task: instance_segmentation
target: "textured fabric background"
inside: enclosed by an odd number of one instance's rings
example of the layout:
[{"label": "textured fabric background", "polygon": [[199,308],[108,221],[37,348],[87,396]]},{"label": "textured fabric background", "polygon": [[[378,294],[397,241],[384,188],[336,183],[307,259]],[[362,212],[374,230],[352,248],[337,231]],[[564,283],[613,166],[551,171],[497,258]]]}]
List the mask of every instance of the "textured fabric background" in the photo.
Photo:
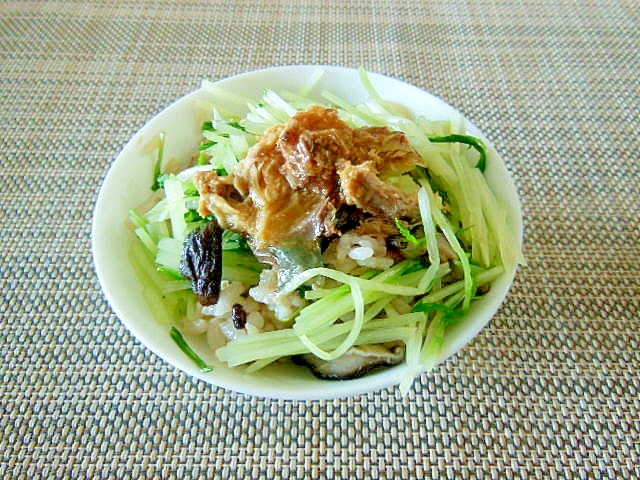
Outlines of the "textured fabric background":
[{"label": "textured fabric background", "polygon": [[[7,478],[627,478],[640,478],[640,161],[638,155],[640,92],[640,7],[636,1],[503,0],[203,1],[62,1],[0,1],[0,288],[0,477]],[[120,148],[157,111],[198,86],[204,77],[213,80],[251,69],[298,62],[360,66],[405,80],[439,95],[465,113],[497,145],[516,181],[524,205],[527,267],[521,269],[506,303],[490,324],[467,349],[419,380],[407,399],[390,390],[336,401],[292,402],[261,400],[223,391],[183,375],[141,347],[109,309],[94,273],[90,251],[90,225],[93,206],[103,177]]]}]

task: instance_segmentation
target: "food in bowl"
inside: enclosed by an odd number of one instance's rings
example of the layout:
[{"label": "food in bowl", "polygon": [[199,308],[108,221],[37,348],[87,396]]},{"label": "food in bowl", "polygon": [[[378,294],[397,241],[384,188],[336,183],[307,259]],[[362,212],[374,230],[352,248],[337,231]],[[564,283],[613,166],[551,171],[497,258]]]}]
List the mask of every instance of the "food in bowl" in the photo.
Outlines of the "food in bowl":
[{"label": "food in bowl", "polygon": [[277,362],[292,362],[326,381],[358,378],[376,369],[405,364],[399,384],[405,393],[417,375],[433,366],[439,358],[446,331],[466,321],[472,305],[490,291],[495,280],[514,269],[521,260],[519,233],[509,222],[506,208],[486,180],[484,172],[492,158],[482,137],[469,134],[462,118],[431,120],[423,116],[413,117],[405,107],[383,100],[362,69],[358,74],[370,98],[356,105],[328,90],[319,98],[308,95],[312,85],[299,92],[266,90],[258,101],[239,99],[233,112],[225,112],[216,100],[235,98],[234,94],[204,82],[211,95],[201,106],[212,114],[202,125],[200,146],[187,158],[164,158],[164,144],[172,141],[171,130],[159,137],[151,199],[129,212],[138,242],[133,245],[131,260],[145,285],[145,297],[158,320],[172,325],[172,337],[203,372],[211,368],[189,344],[194,338],[226,365],[254,374]]}]

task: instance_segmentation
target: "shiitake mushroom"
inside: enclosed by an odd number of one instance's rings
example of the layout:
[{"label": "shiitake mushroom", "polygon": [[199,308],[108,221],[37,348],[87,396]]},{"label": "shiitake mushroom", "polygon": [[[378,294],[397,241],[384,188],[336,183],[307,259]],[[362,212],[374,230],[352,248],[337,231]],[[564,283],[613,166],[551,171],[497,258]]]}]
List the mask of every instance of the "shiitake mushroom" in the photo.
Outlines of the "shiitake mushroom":
[{"label": "shiitake mushroom", "polygon": [[222,277],[222,236],[223,230],[215,219],[209,223],[195,230],[188,235],[183,243],[182,256],[180,266],[180,271],[184,277],[191,280],[194,293],[198,295],[200,303],[205,306],[217,303],[219,297]]},{"label": "shiitake mushroom", "polygon": [[343,355],[335,360],[325,361],[312,354],[303,354],[293,357],[294,363],[308,367],[315,377],[325,380],[344,380],[358,378],[379,367],[396,365],[402,362],[405,356],[405,345],[401,342],[395,342],[388,344],[381,344],[365,345],[353,347]]}]

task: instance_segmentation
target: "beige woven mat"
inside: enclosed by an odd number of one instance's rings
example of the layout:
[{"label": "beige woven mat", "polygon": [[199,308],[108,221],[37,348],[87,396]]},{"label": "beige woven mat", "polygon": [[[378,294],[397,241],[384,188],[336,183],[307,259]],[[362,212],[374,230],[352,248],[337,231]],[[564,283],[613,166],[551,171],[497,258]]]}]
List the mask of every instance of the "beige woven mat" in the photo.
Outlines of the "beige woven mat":
[{"label": "beige woven mat", "polygon": [[[640,8],[634,1],[364,1],[156,1],[88,2],[50,1],[0,2],[1,115],[0,124],[0,283],[3,298],[0,307],[0,476],[19,478],[87,477],[156,478],[640,478],[640,201],[638,144]],[[294,63],[319,63],[366,67],[423,86],[462,110],[491,138],[506,159],[523,199],[528,266],[520,271],[508,300],[491,323],[468,348],[420,380],[406,400],[391,390],[344,400],[299,403],[262,400],[219,390],[181,374],[141,347],[109,309],[95,277],[90,252],[90,224],[93,205],[104,174],[120,148],[143,123],[164,106],[198,86],[202,78],[216,79],[253,68]]]}]

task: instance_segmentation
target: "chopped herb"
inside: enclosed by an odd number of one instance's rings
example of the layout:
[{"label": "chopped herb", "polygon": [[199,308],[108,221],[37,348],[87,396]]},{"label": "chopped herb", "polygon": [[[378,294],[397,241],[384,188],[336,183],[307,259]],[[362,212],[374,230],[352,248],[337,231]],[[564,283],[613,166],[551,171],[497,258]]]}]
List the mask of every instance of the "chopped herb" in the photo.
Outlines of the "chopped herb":
[{"label": "chopped herb", "polygon": [[152,190],[154,190],[163,189],[165,180],[170,176],[170,174],[162,173],[160,173],[160,174],[156,176]]},{"label": "chopped herb", "polygon": [[154,182],[151,187],[152,190],[155,191],[162,188],[162,184],[159,180],[163,177],[162,170],[162,166],[164,154],[165,135],[162,131],[159,135],[159,142],[156,162],[154,168]]},{"label": "chopped herb", "polygon": [[190,209],[184,214],[185,222],[190,223],[199,222],[203,221],[203,219],[200,215],[196,209]]},{"label": "chopped herb", "polygon": [[440,303],[418,303],[412,308],[411,312],[423,312],[427,313],[436,312],[442,312],[446,315],[459,315],[455,310],[448,306]]},{"label": "chopped herb", "polygon": [[188,344],[180,331],[176,327],[172,326],[170,333],[171,337],[180,349],[199,367],[200,371],[205,372],[209,372],[213,371],[213,366],[207,364]]},{"label": "chopped herb", "polygon": [[436,143],[463,143],[477,150],[480,156],[478,161],[475,167],[484,173],[486,166],[486,147],[481,139],[469,135],[451,134],[452,135],[428,137],[430,141]]},{"label": "chopped herb", "polygon": [[199,150],[202,151],[206,150],[211,147],[217,144],[219,142],[211,141],[205,141],[207,142],[202,142],[200,146],[199,145]]},{"label": "chopped herb", "polygon": [[404,275],[422,270],[426,268],[426,264],[424,260],[425,259],[417,258],[406,262],[401,272],[403,276]]},{"label": "chopped herb", "polygon": [[192,182],[183,182],[184,193],[185,197],[199,197],[199,192],[196,187]]},{"label": "chopped herb", "polygon": [[229,120],[228,125],[246,132],[246,128],[239,123],[235,121],[230,121]]},{"label": "chopped herb", "polygon": [[247,241],[241,233],[234,232],[230,230],[224,230],[222,237],[222,250],[243,250],[250,251]]},{"label": "chopped herb", "polygon": [[411,243],[415,245],[424,245],[425,241],[424,237],[420,238],[415,237],[408,228],[404,225],[400,219],[395,218],[395,223],[398,229],[404,238]]}]

